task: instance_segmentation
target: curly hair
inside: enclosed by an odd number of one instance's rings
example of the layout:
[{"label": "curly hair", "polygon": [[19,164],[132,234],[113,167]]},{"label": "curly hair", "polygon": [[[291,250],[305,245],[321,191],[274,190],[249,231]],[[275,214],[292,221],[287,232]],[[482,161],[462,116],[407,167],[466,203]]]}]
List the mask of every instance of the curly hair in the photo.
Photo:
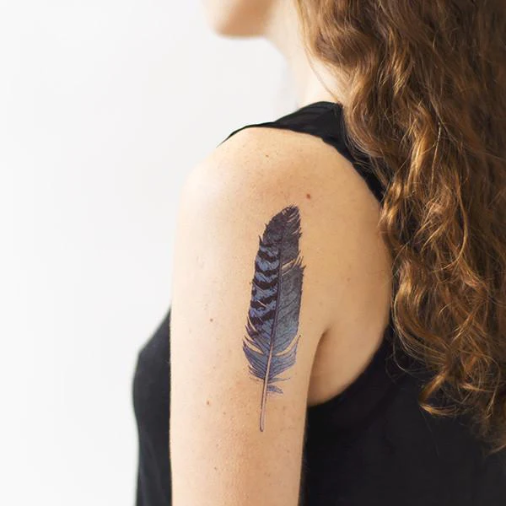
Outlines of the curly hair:
[{"label": "curly hair", "polygon": [[[469,415],[478,436],[491,443],[491,452],[506,448],[506,11],[503,0],[317,0],[296,2],[307,50],[338,75],[347,75],[348,99],[343,110],[348,142],[359,161],[363,153],[385,188],[379,224],[393,258],[392,314],[400,345],[411,356],[423,362],[432,374],[419,393],[420,406],[434,415],[451,416],[461,412]],[[430,402],[442,392],[447,401],[445,406]]]}]

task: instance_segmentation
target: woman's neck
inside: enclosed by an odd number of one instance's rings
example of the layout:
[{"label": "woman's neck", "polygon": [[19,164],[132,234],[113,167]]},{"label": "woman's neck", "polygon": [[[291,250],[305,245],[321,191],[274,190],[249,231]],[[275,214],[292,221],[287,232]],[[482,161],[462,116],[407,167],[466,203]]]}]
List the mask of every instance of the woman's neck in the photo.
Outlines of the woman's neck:
[{"label": "woman's neck", "polygon": [[300,26],[299,17],[293,2],[275,2],[274,10],[269,18],[269,22],[265,29],[264,36],[279,50],[286,60],[295,84],[295,94],[298,107],[322,100],[342,103],[346,101],[342,83],[337,79],[335,71],[331,72],[320,61],[308,54],[304,46]]}]

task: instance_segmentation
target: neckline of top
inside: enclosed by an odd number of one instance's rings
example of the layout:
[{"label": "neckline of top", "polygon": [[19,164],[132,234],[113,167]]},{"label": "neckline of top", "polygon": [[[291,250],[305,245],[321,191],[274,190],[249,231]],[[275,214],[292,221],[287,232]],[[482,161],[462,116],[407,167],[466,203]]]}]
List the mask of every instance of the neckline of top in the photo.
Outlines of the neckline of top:
[{"label": "neckline of top", "polygon": [[324,100],[319,100],[321,101],[317,101],[306,104],[299,107],[297,107],[295,111],[298,111],[318,106],[324,106],[328,107],[342,110],[343,106],[341,103],[337,102],[328,101]]}]

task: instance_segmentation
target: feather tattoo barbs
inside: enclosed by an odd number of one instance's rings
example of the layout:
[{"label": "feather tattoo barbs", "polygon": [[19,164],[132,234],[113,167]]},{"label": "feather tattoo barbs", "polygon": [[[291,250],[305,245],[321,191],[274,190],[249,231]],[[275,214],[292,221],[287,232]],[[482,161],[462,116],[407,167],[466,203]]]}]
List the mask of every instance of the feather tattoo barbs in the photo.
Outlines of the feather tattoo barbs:
[{"label": "feather tattoo barbs", "polygon": [[263,386],[260,406],[260,431],[264,431],[266,405],[268,394],[283,392],[275,383],[287,379],[278,376],[294,365],[299,339],[298,331],[304,267],[300,256],[299,243],[301,232],[299,209],[295,206],[288,206],[273,217],[266,226],[263,234],[259,241],[259,247],[256,257],[250,304],[243,344],[243,349],[249,364],[249,370],[252,375],[262,381]]}]

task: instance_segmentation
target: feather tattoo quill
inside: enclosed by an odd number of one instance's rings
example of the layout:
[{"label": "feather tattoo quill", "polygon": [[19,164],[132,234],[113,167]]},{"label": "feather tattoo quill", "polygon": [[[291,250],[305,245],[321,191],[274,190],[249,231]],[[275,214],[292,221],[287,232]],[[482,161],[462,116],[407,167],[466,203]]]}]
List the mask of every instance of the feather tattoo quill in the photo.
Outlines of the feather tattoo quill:
[{"label": "feather tattoo quill", "polygon": [[264,431],[266,404],[269,393],[282,393],[281,389],[273,383],[285,380],[278,376],[294,364],[299,340],[298,331],[304,266],[302,264],[299,248],[299,238],[301,234],[299,209],[295,206],[288,206],[273,217],[266,226],[263,234],[259,241],[259,247],[255,261],[255,269],[252,285],[251,298],[243,344],[243,349],[249,364],[249,371],[256,378],[262,380],[263,384],[260,411],[260,431]]}]

